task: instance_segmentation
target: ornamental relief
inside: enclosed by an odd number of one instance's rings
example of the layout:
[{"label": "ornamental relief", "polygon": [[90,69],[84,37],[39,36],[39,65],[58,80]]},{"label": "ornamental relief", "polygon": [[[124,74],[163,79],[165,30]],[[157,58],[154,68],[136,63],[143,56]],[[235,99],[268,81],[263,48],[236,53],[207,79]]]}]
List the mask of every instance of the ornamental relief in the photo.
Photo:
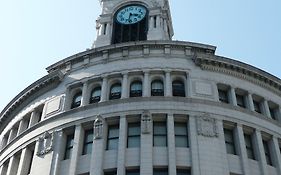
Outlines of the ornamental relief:
[{"label": "ornamental relief", "polygon": [[103,121],[103,119],[99,114],[94,122],[94,137],[95,141],[97,139],[102,139],[103,137],[104,119]]},{"label": "ornamental relief", "polygon": [[210,117],[210,115],[206,114],[202,115],[204,116],[199,116],[197,119],[197,129],[198,135],[201,135],[207,137],[218,137],[219,135],[218,130],[217,123],[216,119]]},{"label": "ornamental relief", "polygon": [[49,153],[54,150],[53,149],[54,141],[55,131],[51,133],[50,134],[47,130],[43,135],[39,137],[38,142],[38,146],[36,155],[39,156],[43,156]]},{"label": "ornamental relief", "polygon": [[152,118],[150,113],[148,112],[150,111],[144,111],[141,117],[141,130],[142,134],[148,134],[152,132]]}]

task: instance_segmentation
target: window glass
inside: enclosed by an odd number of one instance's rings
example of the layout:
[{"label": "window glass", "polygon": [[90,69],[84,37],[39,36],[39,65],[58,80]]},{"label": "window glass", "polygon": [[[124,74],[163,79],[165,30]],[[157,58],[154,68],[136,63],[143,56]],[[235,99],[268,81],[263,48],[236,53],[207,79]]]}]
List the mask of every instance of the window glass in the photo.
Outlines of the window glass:
[{"label": "window glass", "polygon": [[166,169],[154,169],[153,171],[153,175],[168,175],[168,170]]},{"label": "window glass", "polygon": [[271,157],[269,147],[269,142],[264,140],[263,141],[264,152],[265,154],[266,160],[268,165],[272,165]]},{"label": "window glass", "polygon": [[237,104],[239,106],[245,108],[246,107],[245,102],[244,96],[242,95],[240,95],[236,94]]},{"label": "window glass", "polygon": [[100,101],[101,93],[101,87],[97,87],[93,89],[91,93],[90,103],[95,103]]},{"label": "window glass", "polygon": [[167,131],[166,122],[154,122],[153,125],[153,129],[154,141],[153,139],[154,146],[167,146]]},{"label": "window glass", "polygon": [[109,126],[108,131],[107,149],[108,150],[114,150],[118,149],[119,133],[119,125],[112,125],[114,126]]},{"label": "window glass", "polygon": [[173,92],[173,96],[176,96],[185,97],[185,87],[183,82],[178,80],[174,81],[173,80],[172,86]]},{"label": "window glass", "polygon": [[255,100],[253,102],[254,106],[254,110],[259,113],[261,113],[260,102],[259,102]]},{"label": "window glass", "polygon": [[191,171],[188,169],[177,169],[177,175],[191,175]]},{"label": "window glass", "polygon": [[136,123],[129,123],[128,126],[128,140],[127,144],[128,148],[131,147],[140,147],[140,132],[141,134],[140,127],[140,122]]},{"label": "window glass", "polygon": [[121,84],[117,83],[111,86],[110,95],[110,99],[120,99],[121,97]]},{"label": "window glass", "polygon": [[188,139],[187,128],[187,124],[185,123],[181,123],[175,122],[175,143],[176,147],[188,147]]},{"label": "window glass", "polygon": [[71,107],[72,109],[75,108],[79,107],[81,105],[82,93],[83,92],[79,92],[74,95]]},{"label": "window glass", "polygon": [[151,87],[151,95],[154,96],[164,96],[164,87],[163,82],[159,80],[156,80],[152,82]]},{"label": "window glass", "polygon": [[252,140],[252,136],[247,134],[244,134],[245,143],[247,154],[249,159],[251,159],[255,160],[254,152],[253,147]]},{"label": "window glass", "polygon": [[130,97],[137,97],[142,96],[142,82],[138,81],[134,82],[131,84],[130,94]]},{"label": "window glass", "polygon": [[137,170],[128,170],[126,171],[126,175],[140,175],[140,170],[139,169]]},{"label": "window glass", "polygon": [[218,89],[220,90],[218,90],[219,94],[219,99],[220,101],[225,103],[229,103],[228,97],[228,93],[227,90]]},{"label": "window glass", "polygon": [[91,129],[86,131],[85,130],[84,142],[83,155],[88,154],[90,154],[92,152],[93,136],[93,130]]},{"label": "window glass", "polygon": [[69,159],[71,157],[73,148],[74,138],[74,134],[70,134],[72,135],[67,135],[66,146],[65,150],[65,154],[64,159]]},{"label": "window glass", "polygon": [[228,154],[234,154],[234,155],[236,154],[234,140],[233,134],[233,130],[228,129],[224,129],[224,133],[225,139],[226,150]]}]

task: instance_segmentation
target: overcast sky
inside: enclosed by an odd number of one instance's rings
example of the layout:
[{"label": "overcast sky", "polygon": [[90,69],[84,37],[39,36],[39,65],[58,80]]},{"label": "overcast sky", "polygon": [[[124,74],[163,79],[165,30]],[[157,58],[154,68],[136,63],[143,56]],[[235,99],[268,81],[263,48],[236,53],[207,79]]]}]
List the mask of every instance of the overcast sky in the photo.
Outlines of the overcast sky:
[{"label": "overcast sky", "polygon": [[[0,80],[1,84],[0,89],[0,111],[19,93],[36,80],[47,74],[45,68],[58,61],[72,55],[90,48],[95,37],[95,21],[100,12],[99,0],[0,0]],[[262,69],[280,78],[281,74],[281,0],[209,0],[170,0],[173,21],[175,33],[174,40],[180,40],[196,42],[217,46],[217,50],[216,54],[238,60],[252,65]]]}]

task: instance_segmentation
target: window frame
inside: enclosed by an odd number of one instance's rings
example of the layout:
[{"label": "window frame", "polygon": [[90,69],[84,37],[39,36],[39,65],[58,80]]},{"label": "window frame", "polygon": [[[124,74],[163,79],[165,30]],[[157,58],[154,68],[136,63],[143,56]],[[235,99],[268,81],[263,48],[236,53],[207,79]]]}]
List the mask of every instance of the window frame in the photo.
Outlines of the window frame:
[{"label": "window frame", "polygon": [[[77,92],[73,95],[71,105],[71,109],[74,109],[80,107],[82,103],[82,91],[79,91]],[[80,98],[80,99],[78,102],[77,99]]]},{"label": "window frame", "polygon": [[[227,154],[237,155],[237,152],[235,142],[234,129],[226,128],[224,128],[224,137],[225,141],[226,149]],[[231,151],[229,150],[233,150],[233,152]],[[227,139],[230,138],[230,140]],[[228,136],[230,137],[225,137]],[[229,149],[230,148],[232,149]]]},{"label": "window frame", "polygon": [[[91,104],[100,102],[101,98],[101,86],[98,86],[92,89],[90,98],[89,103]],[[100,91],[100,95],[98,96],[94,96],[94,94],[96,91]]]},{"label": "window frame", "polygon": [[[186,97],[185,87],[185,83],[183,81],[179,80],[174,80],[172,83],[172,92],[173,96],[178,97]],[[177,85],[177,86],[175,85],[176,83]],[[178,86],[179,85],[181,86]]]},{"label": "window frame", "polygon": [[[157,80],[153,80],[151,83],[151,96],[164,96],[164,91],[165,89],[163,81],[160,79],[155,79]],[[159,83],[159,86],[161,83],[162,89],[159,89],[155,88],[154,90],[153,84],[157,84],[155,83]]]},{"label": "window frame", "polygon": [[[153,146],[156,147],[167,147],[168,145],[167,130],[167,122],[165,121],[154,121],[153,124]],[[154,130],[156,130],[156,127],[160,127],[162,126],[163,128],[163,125],[165,129],[165,133],[158,133]],[[165,138],[165,144],[156,143],[156,141],[157,139],[155,138]]]},{"label": "window frame", "polygon": [[72,134],[68,134],[66,137],[65,149],[64,154],[64,160],[70,159],[71,157],[74,144],[73,141],[74,143],[74,133],[70,133]]},{"label": "window frame", "polygon": [[[248,159],[256,160],[255,152],[254,150],[252,136],[253,138],[252,134],[250,134],[244,133],[244,137],[246,150]],[[248,143],[247,140],[249,141],[249,144],[246,143]]]},{"label": "window frame", "polygon": [[[107,141],[106,150],[118,150],[119,139],[119,135],[120,129],[118,124],[114,124],[116,125],[109,125],[108,128],[107,137]],[[118,134],[115,136],[110,136],[110,130],[112,129],[118,129]],[[114,140],[116,141],[117,139],[117,143],[116,147],[114,147],[110,148],[109,145],[111,141],[112,141]]]},{"label": "window frame", "polygon": [[[189,146],[188,131],[188,129],[187,122],[179,122],[175,121],[174,124],[175,140],[175,147],[179,147],[188,148]],[[184,146],[177,144],[177,138],[184,138],[186,141],[186,145]],[[185,133],[179,133],[175,132],[178,130],[176,128],[178,127],[184,127],[185,129]],[[177,126],[177,125],[181,125],[182,126]]]},{"label": "window frame", "polygon": [[[93,135],[94,137],[93,133],[93,129],[87,129],[89,130],[85,130],[84,135],[83,149],[82,154],[83,155],[91,154],[91,150],[89,153],[87,148],[90,144],[91,149],[93,145]],[[92,140],[88,141],[87,138],[90,136],[92,135]]]},{"label": "window frame", "polygon": [[[141,146],[140,144],[141,140],[140,138],[141,136],[141,123],[139,122],[136,122],[132,123],[128,123],[127,132],[128,133],[127,136],[127,148],[137,148]],[[133,127],[137,127],[139,128],[139,132],[138,134],[130,133],[130,128]],[[138,145],[139,146],[132,145],[128,145],[130,144],[130,140],[133,139],[133,140],[137,138],[139,140]]]},{"label": "window frame", "polygon": [[[141,97],[143,92],[143,88],[142,85],[143,87],[142,81],[136,80],[137,81],[133,81],[130,85],[130,97]],[[136,84],[140,85],[141,89],[139,90],[133,90],[132,87],[134,85]]]},{"label": "window frame", "polygon": [[[121,98],[122,88],[122,84],[118,82],[119,83],[115,83],[110,86],[109,99],[110,100],[120,99]],[[119,91],[117,92],[112,92],[113,88],[116,88],[114,87],[119,87]]]}]

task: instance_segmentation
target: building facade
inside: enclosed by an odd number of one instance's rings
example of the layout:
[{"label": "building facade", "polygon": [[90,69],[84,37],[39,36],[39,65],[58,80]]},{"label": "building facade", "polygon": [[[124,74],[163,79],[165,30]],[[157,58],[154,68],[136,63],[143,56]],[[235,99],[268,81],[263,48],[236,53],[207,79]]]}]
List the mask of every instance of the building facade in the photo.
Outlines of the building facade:
[{"label": "building facade", "polygon": [[216,47],[208,45],[188,42],[172,41],[173,29],[168,0],[100,0],[102,12],[97,21],[97,38],[93,44],[93,48],[62,60],[48,67],[48,74],[25,89],[8,104],[0,114],[0,175],[138,175],[281,175],[281,80],[255,67],[227,58],[215,55]]}]

